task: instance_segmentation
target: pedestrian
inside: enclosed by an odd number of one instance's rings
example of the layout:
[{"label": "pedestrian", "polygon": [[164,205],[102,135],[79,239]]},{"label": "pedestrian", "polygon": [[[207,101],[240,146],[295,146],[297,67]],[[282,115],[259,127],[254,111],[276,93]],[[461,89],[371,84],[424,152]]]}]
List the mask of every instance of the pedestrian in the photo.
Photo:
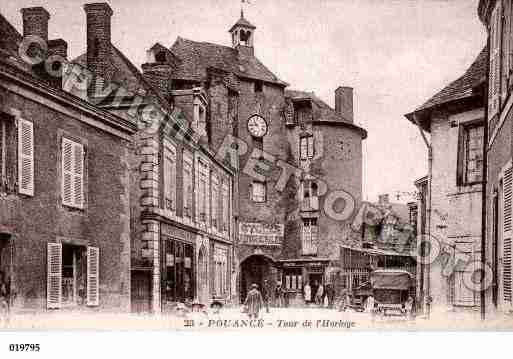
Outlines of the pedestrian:
[{"label": "pedestrian", "polygon": [[306,305],[308,306],[311,301],[311,288],[309,282],[306,282],[306,283],[303,289],[304,295],[304,300]]},{"label": "pedestrian", "polygon": [[4,327],[7,325],[9,317],[9,286],[4,272],[0,270],[0,328]]},{"label": "pedestrian", "polygon": [[321,282],[317,288],[317,289],[315,297],[315,301],[318,306],[323,306],[324,288]]},{"label": "pedestrian", "polygon": [[281,285],[281,282],[278,282],[276,287],[275,290],[275,295],[276,307],[280,308],[284,306],[284,294],[283,289]]},{"label": "pedestrian", "polygon": [[326,286],[326,293],[328,304],[328,308],[333,308],[334,292],[334,287],[332,283],[328,283]]},{"label": "pedestrian", "polygon": [[269,313],[269,306],[271,299],[272,294],[272,290],[270,282],[266,279],[264,282],[262,290],[262,296],[265,308],[266,308],[266,313]]},{"label": "pedestrian", "polygon": [[367,298],[366,303],[366,311],[372,314],[374,312],[375,300],[371,293],[371,295]]},{"label": "pedestrian", "polygon": [[254,283],[251,285],[251,289],[248,293],[244,304],[247,310],[247,313],[250,319],[257,319],[259,315],[260,310],[263,305],[263,299],[261,294],[258,289],[258,285]]},{"label": "pedestrian", "polygon": [[413,319],[414,305],[414,300],[411,295],[409,295],[405,303],[405,309],[408,319],[412,320]]}]

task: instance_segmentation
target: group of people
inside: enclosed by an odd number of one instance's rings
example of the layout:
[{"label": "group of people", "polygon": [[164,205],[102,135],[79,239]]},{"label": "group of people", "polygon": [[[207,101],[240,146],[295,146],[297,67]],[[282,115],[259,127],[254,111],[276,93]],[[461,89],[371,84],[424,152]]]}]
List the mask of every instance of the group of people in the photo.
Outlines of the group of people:
[{"label": "group of people", "polygon": [[[314,282],[314,286],[313,289],[308,281],[303,288],[303,292],[304,300],[307,305],[314,303],[319,306],[323,307],[327,307],[331,308],[333,306],[333,302],[335,294],[334,287],[330,284],[326,284],[326,289],[322,283]],[[314,295],[312,298],[312,293]],[[315,291],[315,293],[311,292]]]}]

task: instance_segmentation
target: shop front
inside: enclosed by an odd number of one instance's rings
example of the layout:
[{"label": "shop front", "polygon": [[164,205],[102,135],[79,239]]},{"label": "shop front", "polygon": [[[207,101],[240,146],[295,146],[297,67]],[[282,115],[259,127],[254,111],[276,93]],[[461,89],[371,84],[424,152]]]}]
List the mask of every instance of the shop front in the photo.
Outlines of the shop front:
[{"label": "shop front", "polygon": [[170,311],[176,303],[190,303],[194,300],[196,293],[196,287],[195,278],[197,265],[195,255],[195,243],[193,240],[195,234],[182,229],[163,224],[161,227],[161,257],[162,307],[163,311]]},{"label": "shop front", "polygon": [[280,260],[279,265],[281,274],[281,282],[284,289],[285,304],[292,307],[297,306],[301,306],[305,304],[304,297],[304,286],[308,283],[311,289],[312,299],[313,299],[320,285],[326,286],[329,280],[326,276],[326,270],[330,263],[329,259],[303,260],[305,259],[294,259],[290,260]]}]

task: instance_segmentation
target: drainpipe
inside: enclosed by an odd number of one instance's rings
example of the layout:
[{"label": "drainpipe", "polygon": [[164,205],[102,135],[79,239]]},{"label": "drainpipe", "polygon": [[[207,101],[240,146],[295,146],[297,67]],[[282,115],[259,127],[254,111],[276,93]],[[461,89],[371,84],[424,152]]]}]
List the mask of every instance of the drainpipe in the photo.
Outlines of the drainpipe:
[{"label": "drainpipe", "polygon": [[[487,165],[488,141],[488,97],[489,71],[486,71],[485,87],[482,95],[483,99],[485,116],[484,117],[483,140],[483,160],[482,183],[482,208],[481,231],[481,276],[480,307],[481,317],[482,321],[486,319],[486,296],[485,277],[486,255],[486,236],[487,232],[486,227],[487,211],[486,213],[487,206],[486,201],[487,179],[487,171],[488,163]],[[488,33],[487,42],[488,48],[490,48],[490,37]],[[490,53],[488,52],[487,64],[490,64]]]},{"label": "drainpipe", "polygon": [[[426,234],[428,239],[431,240],[431,200],[432,166],[432,162],[433,158],[432,153],[432,147],[420,125],[417,118],[417,114],[413,114],[413,119],[418,128],[421,135],[425,143],[428,150],[428,183],[426,205],[426,213],[427,211],[426,222],[427,232]],[[426,292],[425,296],[427,303],[426,307],[427,313],[427,319],[431,318],[430,317],[431,309],[431,290],[430,292],[431,275],[430,268],[432,264],[428,261],[425,265],[425,269],[427,274],[426,287]],[[422,246],[419,248],[423,248]]]}]

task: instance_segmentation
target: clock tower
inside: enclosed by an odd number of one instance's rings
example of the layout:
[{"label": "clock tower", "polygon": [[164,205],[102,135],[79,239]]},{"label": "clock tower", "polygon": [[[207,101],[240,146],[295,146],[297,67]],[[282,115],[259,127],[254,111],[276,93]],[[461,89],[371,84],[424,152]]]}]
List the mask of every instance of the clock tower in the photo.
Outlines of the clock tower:
[{"label": "clock tower", "polygon": [[254,56],[254,34],[256,27],[247,20],[245,19],[243,10],[241,10],[241,16],[239,20],[230,28],[229,33],[231,34],[232,42],[232,47],[236,49],[239,53],[239,55],[246,56]]}]

